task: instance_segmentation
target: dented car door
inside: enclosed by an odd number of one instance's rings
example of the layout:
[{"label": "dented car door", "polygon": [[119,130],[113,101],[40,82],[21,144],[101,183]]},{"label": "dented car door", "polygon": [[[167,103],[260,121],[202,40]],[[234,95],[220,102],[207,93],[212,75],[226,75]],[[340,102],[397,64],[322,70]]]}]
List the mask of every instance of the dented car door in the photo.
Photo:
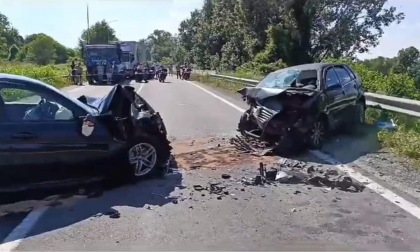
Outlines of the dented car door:
[{"label": "dented car door", "polygon": [[345,93],[340,82],[338,77],[333,67],[329,67],[323,70],[323,76],[324,84],[323,86],[325,94],[327,98],[327,103],[325,109],[327,114],[329,118],[329,122],[332,127],[334,127],[340,123],[342,117],[340,115],[346,106],[345,97]]}]

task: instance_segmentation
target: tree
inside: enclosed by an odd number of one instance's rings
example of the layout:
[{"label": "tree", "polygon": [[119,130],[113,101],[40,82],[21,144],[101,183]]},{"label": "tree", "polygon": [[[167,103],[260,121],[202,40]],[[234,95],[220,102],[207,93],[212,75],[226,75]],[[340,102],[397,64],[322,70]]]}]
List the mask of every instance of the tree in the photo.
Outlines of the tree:
[{"label": "tree", "polygon": [[[25,37],[24,40],[25,46],[22,48],[25,48],[26,46],[26,50],[21,50],[18,54],[16,58],[21,61],[27,59],[27,46],[31,44],[38,39],[43,37],[47,37],[54,41],[54,52],[55,54],[54,63],[59,64],[66,63],[70,56],[68,54],[68,48],[56,41],[51,37],[43,33],[39,33],[37,34],[32,34]],[[33,61],[33,57],[32,59],[28,59],[29,61]]]},{"label": "tree", "polygon": [[39,33],[35,34],[27,35],[24,39],[24,43],[27,44],[31,43],[32,42],[38,38],[38,37],[43,36],[47,36],[46,34],[42,33]]},{"label": "tree", "polygon": [[17,55],[19,51],[19,49],[16,45],[12,45],[9,49],[8,60],[11,61],[15,60]]},{"label": "tree", "polygon": [[406,69],[407,69],[414,65],[415,64],[417,64],[420,56],[420,53],[418,49],[412,46],[407,48],[399,50],[397,58],[398,62],[398,64],[402,66]]},{"label": "tree", "polygon": [[168,32],[163,30],[155,30],[153,33],[148,36],[147,40],[151,47],[151,52],[153,60],[159,62],[165,57],[170,57],[172,52],[173,46],[174,46],[172,37],[171,33]]},{"label": "tree", "polygon": [[0,36],[0,59],[3,58],[7,57],[8,48],[6,39],[4,37]]},{"label": "tree", "polygon": [[57,64],[61,64],[66,63],[69,58],[68,51],[68,49],[64,46],[56,41],[54,41],[54,50],[56,54],[55,63]]},{"label": "tree", "polygon": [[181,44],[180,38],[178,36],[173,38],[173,42],[174,46],[172,51],[171,56],[173,64],[180,64],[186,62],[188,57],[188,53],[185,49]]},{"label": "tree", "polygon": [[117,41],[118,39],[116,36],[115,31],[109,24],[106,20],[102,20],[97,22],[87,30],[87,29],[83,30],[80,38],[79,39],[79,46],[82,46],[84,44],[106,44],[110,42],[111,41]]},{"label": "tree", "polygon": [[27,58],[32,61],[38,64],[42,65],[46,65],[52,63],[55,59],[56,55],[55,46],[55,42],[51,37],[47,36],[40,36],[33,41],[29,44],[28,45]]},{"label": "tree", "polygon": [[23,43],[23,39],[19,34],[19,33],[10,23],[7,17],[4,15],[0,13],[0,58],[7,58],[9,54],[9,48],[14,45],[21,46]]},{"label": "tree", "polygon": [[190,17],[181,23],[179,29],[179,35],[181,43],[188,53],[190,58],[201,67],[208,67],[217,63],[227,67],[245,63],[255,59],[262,62],[271,63],[281,60],[289,65],[299,64],[322,60],[328,57],[353,57],[357,53],[362,53],[377,45],[379,39],[383,33],[383,28],[391,24],[400,22],[404,17],[404,13],[398,13],[395,7],[385,7],[386,0],[269,0],[254,1],[250,0],[205,0],[202,9],[192,12]]},{"label": "tree", "polygon": [[393,68],[397,65],[397,58],[393,58],[377,57],[377,58],[365,60],[361,62],[370,69],[374,70],[386,75],[387,74],[389,74]]}]

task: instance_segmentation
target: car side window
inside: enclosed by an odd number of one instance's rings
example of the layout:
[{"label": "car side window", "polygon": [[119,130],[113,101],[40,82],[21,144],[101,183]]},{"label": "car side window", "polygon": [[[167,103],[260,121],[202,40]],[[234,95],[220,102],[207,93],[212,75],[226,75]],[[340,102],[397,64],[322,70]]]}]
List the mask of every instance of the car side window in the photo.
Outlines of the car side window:
[{"label": "car side window", "polygon": [[65,121],[74,120],[73,112],[54,99],[43,94],[21,88],[11,88],[5,87],[0,90],[0,95],[3,101],[2,110],[4,111],[2,120],[7,122],[20,122],[29,121],[33,122],[58,121]]},{"label": "car side window", "polygon": [[354,72],[349,66],[345,66],[345,68],[348,72],[350,75],[352,79],[353,80],[357,78],[356,74]]},{"label": "car side window", "polygon": [[328,68],[326,74],[326,87],[329,87],[340,83],[340,82],[337,75],[334,70],[334,68]]},{"label": "car side window", "polygon": [[1,95],[4,102],[7,103],[20,103],[33,104],[37,104],[41,101],[41,96],[35,93],[28,90],[12,88],[2,88],[0,91],[0,95]]},{"label": "car side window", "polygon": [[341,83],[343,84],[347,83],[352,80],[351,76],[345,68],[340,66],[335,66],[337,67],[334,67],[336,73]]}]

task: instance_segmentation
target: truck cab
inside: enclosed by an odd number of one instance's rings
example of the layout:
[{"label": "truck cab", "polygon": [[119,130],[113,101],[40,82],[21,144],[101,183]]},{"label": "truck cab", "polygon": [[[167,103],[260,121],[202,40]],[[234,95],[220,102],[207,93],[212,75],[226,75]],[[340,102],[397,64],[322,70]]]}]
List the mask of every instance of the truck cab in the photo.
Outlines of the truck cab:
[{"label": "truck cab", "polygon": [[[118,74],[113,75],[113,81],[117,82],[121,80],[122,74],[121,75],[122,70],[121,61],[122,54],[120,46],[117,44],[90,44],[84,46],[83,51],[83,56],[85,65],[87,69],[86,74],[86,78],[90,84],[94,84],[95,82],[99,82],[100,79],[98,75],[97,68],[98,65],[104,65],[111,64],[115,61],[118,66]],[[106,81],[106,75],[105,73],[102,79]]]},{"label": "truck cab", "polygon": [[123,65],[124,69],[124,77],[127,78],[133,78],[134,76],[134,64],[135,66],[134,59],[134,54],[128,51],[122,51],[121,64]]}]

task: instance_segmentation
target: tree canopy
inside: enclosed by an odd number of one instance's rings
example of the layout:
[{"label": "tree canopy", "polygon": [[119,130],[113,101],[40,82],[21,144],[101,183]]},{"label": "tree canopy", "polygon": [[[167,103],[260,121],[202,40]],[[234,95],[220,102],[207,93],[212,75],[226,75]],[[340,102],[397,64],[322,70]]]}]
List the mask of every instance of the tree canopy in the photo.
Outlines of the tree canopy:
[{"label": "tree canopy", "polygon": [[370,48],[377,45],[379,40],[383,33],[383,28],[391,24],[400,22],[404,17],[404,13],[398,13],[395,7],[385,7],[386,0],[287,0],[283,1],[275,0],[262,0],[258,1],[248,0],[205,0],[202,9],[193,11],[188,19],[184,20],[179,27],[179,36],[182,46],[188,53],[188,58],[202,68],[218,67],[227,68],[240,65],[253,60],[263,63],[275,62],[281,60],[288,65],[293,65],[322,60],[326,58],[353,57],[357,53],[364,53]]},{"label": "tree canopy", "polygon": [[118,41],[115,30],[112,28],[106,20],[101,20],[103,21],[99,21],[94,24],[88,29],[83,30],[80,38],[79,39],[79,45],[88,43],[93,44],[106,44],[112,41]]},{"label": "tree canopy", "polygon": [[20,35],[18,30],[12,26],[7,17],[0,13],[0,59],[6,59],[10,61],[16,60],[32,62],[38,64],[43,65],[51,63],[61,64],[62,63],[66,63],[69,57],[75,57],[74,50],[67,48],[49,36],[43,33],[27,35],[25,38]]}]

